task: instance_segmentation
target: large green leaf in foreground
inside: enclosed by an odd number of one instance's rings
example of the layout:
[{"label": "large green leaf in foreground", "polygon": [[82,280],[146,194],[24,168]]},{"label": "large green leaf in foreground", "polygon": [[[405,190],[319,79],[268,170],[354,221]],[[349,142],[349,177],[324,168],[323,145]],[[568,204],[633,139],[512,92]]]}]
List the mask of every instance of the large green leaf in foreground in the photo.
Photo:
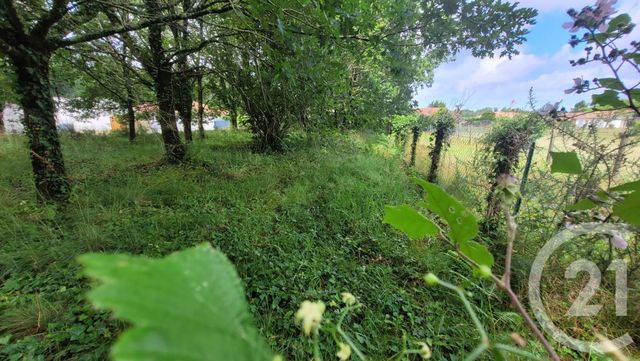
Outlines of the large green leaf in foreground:
[{"label": "large green leaf in foreground", "polygon": [[383,222],[389,224],[408,235],[410,239],[418,240],[423,238],[427,235],[437,235],[439,230],[437,226],[430,220],[421,214],[416,210],[407,205],[402,205],[398,206],[386,206]]},{"label": "large green leaf in foreground", "polygon": [[579,174],[583,173],[582,166],[576,152],[550,152],[552,160],[551,169],[552,173]]},{"label": "large green leaf in foreground", "polygon": [[139,256],[97,254],[82,255],[78,260],[84,265],[86,274],[99,282],[89,294],[89,299],[97,308],[113,310],[116,317],[131,322],[133,326],[121,335],[112,349],[113,360],[164,360],[168,361],[195,360],[271,360],[271,353],[253,324],[240,280],[233,266],[223,254],[204,244],[197,247],[174,253],[162,259],[151,259]]},{"label": "large green leaf in foreground", "polygon": [[471,213],[458,201],[447,193],[437,185],[432,183],[427,182],[418,178],[414,178],[415,182],[424,189],[424,198],[420,205],[438,216],[447,223],[450,229],[449,236],[455,243],[459,244],[471,240],[478,234],[479,230],[478,224],[475,216]]}]

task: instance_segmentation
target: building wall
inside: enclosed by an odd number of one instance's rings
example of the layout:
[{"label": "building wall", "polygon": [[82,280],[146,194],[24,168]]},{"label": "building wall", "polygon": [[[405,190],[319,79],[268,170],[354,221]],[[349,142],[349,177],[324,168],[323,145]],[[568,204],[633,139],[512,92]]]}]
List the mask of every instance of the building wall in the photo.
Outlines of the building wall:
[{"label": "building wall", "polygon": [[[81,132],[92,131],[100,133],[110,132],[112,130],[111,125],[111,115],[104,113],[98,114],[92,117],[84,117],[79,114],[71,112],[59,106],[55,112],[56,123],[59,129],[70,130]],[[3,111],[6,131],[12,133],[22,133],[24,128],[21,122],[23,115],[22,109],[13,104],[8,104]]]},{"label": "building wall", "polygon": [[590,118],[589,119],[581,118],[576,118],[575,122],[576,126],[580,128],[588,126],[595,123],[598,128],[620,128],[624,127],[625,121],[620,119],[606,120],[598,120]]},{"label": "building wall", "polygon": [[[77,113],[71,112],[59,106],[55,114],[57,127],[62,130],[81,132],[88,132],[107,133],[113,131],[125,131],[127,126],[116,121],[115,117],[109,114],[105,113],[98,114],[92,117],[84,117]],[[5,126],[6,131],[10,133],[23,133],[23,128],[21,121],[23,117],[23,113],[21,108],[13,104],[8,104],[3,110]],[[204,125],[205,130],[228,129],[230,124],[229,121],[219,117],[206,117]],[[155,117],[153,115],[150,120],[137,120],[136,125],[137,129],[143,129],[148,132],[160,133],[160,127]],[[183,128],[182,121],[178,120],[178,126],[181,131]],[[194,131],[196,131],[196,126],[194,123]]]}]

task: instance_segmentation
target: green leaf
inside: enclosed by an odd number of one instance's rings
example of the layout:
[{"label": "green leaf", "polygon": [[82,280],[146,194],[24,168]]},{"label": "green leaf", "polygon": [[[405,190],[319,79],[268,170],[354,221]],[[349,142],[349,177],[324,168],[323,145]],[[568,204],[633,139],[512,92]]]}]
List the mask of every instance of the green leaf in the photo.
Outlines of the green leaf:
[{"label": "green leaf", "polygon": [[640,227],[640,192],[637,191],[632,193],[625,196],[623,200],[616,203],[613,208],[613,214],[617,216],[621,219],[630,224]]},{"label": "green leaf", "polygon": [[615,78],[601,78],[597,80],[602,86],[609,89],[618,90],[623,90],[624,88],[623,84],[617,79]]},{"label": "green leaf", "polygon": [[240,280],[233,266],[223,254],[212,249],[209,245],[204,244],[199,246],[172,254],[162,259],[151,259],[140,256],[97,254],[89,254],[79,257],[79,261],[85,268],[85,274],[99,282],[88,295],[94,306],[101,309],[112,309],[116,317],[130,322],[133,326],[122,334],[112,348],[112,359],[117,360],[271,360],[271,353],[253,323]]},{"label": "green leaf", "polygon": [[629,54],[623,54],[623,57],[628,60],[630,60],[636,63],[636,64],[640,64],[640,54],[636,53],[633,53]]},{"label": "green leaf", "polygon": [[621,192],[640,191],[640,180],[630,182],[614,187],[610,189],[612,191]]},{"label": "green leaf", "polygon": [[494,263],[494,257],[485,246],[479,243],[472,241],[468,241],[466,242],[461,242],[459,245],[460,252],[467,256],[475,262],[480,265],[485,265],[489,267],[492,267]]},{"label": "green leaf", "polygon": [[419,204],[423,207],[429,210],[438,216],[448,224],[450,230],[448,234],[451,240],[458,244],[472,239],[477,235],[479,230],[477,221],[474,215],[470,212],[458,201],[447,193],[437,185],[417,178],[413,180],[425,190],[424,200]]},{"label": "green leaf", "polygon": [[575,152],[551,152],[552,161],[551,168],[551,173],[582,174],[582,167],[577,155]]},{"label": "green leaf", "polygon": [[597,204],[591,200],[587,198],[585,198],[572,205],[566,207],[565,210],[570,211],[575,211],[586,210],[591,209],[597,207]]},{"label": "green leaf", "polygon": [[389,224],[408,235],[410,239],[421,239],[428,235],[438,235],[438,227],[430,220],[421,214],[416,210],[407,205],[402,205],[398,206],[385,206],[385,215],[383,221],[383,223]]},{"label": "green leaf", "polygon": [[601,94],[596,94],[592,95],[592,102],[594,106],[619,108],[628,106],[622,101],[618,97],[619,93],[613,90],[607,90]]},{"label": "green leaf", "polygon": [[620,28],[618,27],[623,27],[629,25],[631,22],[631,17],[627,14],[621,14],[612,19],[609,23],[607,30],[607,32],[612,32],[616,31]]},{"label": "green leaf", "polygon": [[633,102],[636,106],[640,105],[640,89],[630,89],[629,91]]}]

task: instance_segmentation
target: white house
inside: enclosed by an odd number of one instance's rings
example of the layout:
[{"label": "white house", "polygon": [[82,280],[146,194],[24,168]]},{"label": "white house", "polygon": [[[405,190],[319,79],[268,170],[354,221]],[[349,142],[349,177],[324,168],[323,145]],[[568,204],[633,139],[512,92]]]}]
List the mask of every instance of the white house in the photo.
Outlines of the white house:
[{"label": "white house", "polygon": [[637,117],[633,111],[600,111],[596,112],[587,112],[581,113],[579,112],[567,113],[567,118],[572,119],[575,123],[576,127],[580,128],[590,126],[594,126],[598,128],[624,128],[627,122],[632,120]]},{"label": "white house", "polygon": [[[107,133],[125,128],[127,127],[115,121],[115,117],[111,114],[105,112],[101,112],[91,116],[84,115],[80,113],[71,111],[64,107],[64,100],[58,98],[55,116],[58,129],[63,130],[81,132],[86,132]],[[23,133],[23,127],[21,120],[23,116],[23,112],[21,108],[13,104],[5,105],[3,112],[6,131],[10,133]],[[204,129],[208,130],[225,129],[229,128],[229,121],[219,117],[205,116]],[[156,119],[156,115],[152,113],[149,121],[137,121],[137,127],[156,133],[160,133],[160,126]],[[182,123],[178,120],[179,129],[183,129]]]},{"label": "white house", "polygon": [[[58,101],[55,115],[56,123],[59,129],[81,132],[92,131],[99,133],[104,133],[112,131],[111,122],[111,115],[103,112],[90,117],[83,116],[82,114],[71,112],[63,106],[64,101]],[[23,127],[21,120],[23,116],[23,112],[21,108],[13,104],[9,104],[3,109],[5,126],[6,131],[12,133],[23,133]]]}]

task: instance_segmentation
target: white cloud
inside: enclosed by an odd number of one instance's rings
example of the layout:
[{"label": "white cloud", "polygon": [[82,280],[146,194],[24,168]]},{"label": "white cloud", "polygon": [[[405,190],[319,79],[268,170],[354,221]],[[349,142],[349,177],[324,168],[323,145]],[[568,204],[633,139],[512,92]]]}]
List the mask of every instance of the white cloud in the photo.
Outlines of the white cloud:
[{"label": "white cloud", "polygon": [[419,90],[416,99],[422,107],[436,99],[443,100],[450,105],[468,97],[465,107],[471,108],[516,106],[527,108],[529,89],[533,87],[536,98],[540,104],[565,100],[564,105],[570,106],[587,96],[565,95],[564,90],[572,86],[573,78],[582,76],[586,79],[608,75],[602,66],[590,66],[573,67],[567,62],[579,53],[567,45],[554,54],[548,55],[536,55],[525,52],[511,58],[477,59],[468,54],[461,55],[456,62],[446,64],[436,70],[434,87]]},{"label": "white cloud", "polygon": [[566,0],[562,1],[554,0],[519,0],[518,2],[525,7],[532,7],[538,9],[542,13],[559,10],[564,11],[570,8],[582,9],[582,7],[590,5],[595,3],[595,0],[590,1],[588,0]]},{"label": "white cloud", "polygon": [[[596,77],[610,77],[611,75],[602,64],[589,64],[584,66],[572,67],[568,60],[580,58],[583,53],[581,49],[573,49],[567,44],[551,55],[533,54],[526,47],[522,47],[521,53],[510,60],[506,58],[477,59],[466,53],[460,54],[455,62],[445,64],[436,70],[433,88],[420,89],[415,98],[422,107],[434,100],[443,100],[451,106],[463,99],[467,99],[465,107],[471,108],[516,106],[526,108],[528,103],[528,91],[533,87],[538,104],[563,100],[563,105],[569,107],[581,100],[590,98],[591,94],[565,94],[564,90],[573,86],[573,78],[580,77],[590,80]],[[574,1],[558,2],[529,0],[522,3],[528,6],[538,5],[543,8],[560,8],[565,9],[569,6],[583,7],[596,1]],[[640,0],[619,1],[619,13],[629,13],[634,20],[640,21]],[[623,74],[623,78],[637,81],[638,73]],[[637,39],[640,32],[640,25],[629,38]]]}]

